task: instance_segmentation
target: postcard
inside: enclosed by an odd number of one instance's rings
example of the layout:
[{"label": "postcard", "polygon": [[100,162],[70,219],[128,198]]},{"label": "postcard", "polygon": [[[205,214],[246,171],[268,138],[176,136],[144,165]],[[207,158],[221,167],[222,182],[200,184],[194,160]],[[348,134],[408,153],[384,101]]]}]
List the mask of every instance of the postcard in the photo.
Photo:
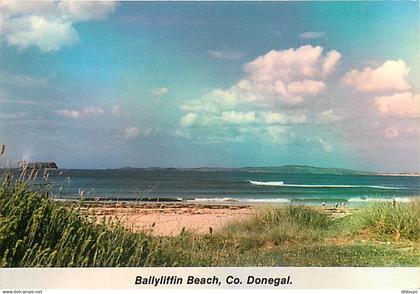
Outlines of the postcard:
[{"label": "postcard", "polygon": [[283,289],[396,289],[397,293],[418,293],[420,271],[420,1],[303,1],[204,1],[189,2],[121,1],[4,1],[0,2],[0,289],[5,293],[41,293],[50,289]]}]

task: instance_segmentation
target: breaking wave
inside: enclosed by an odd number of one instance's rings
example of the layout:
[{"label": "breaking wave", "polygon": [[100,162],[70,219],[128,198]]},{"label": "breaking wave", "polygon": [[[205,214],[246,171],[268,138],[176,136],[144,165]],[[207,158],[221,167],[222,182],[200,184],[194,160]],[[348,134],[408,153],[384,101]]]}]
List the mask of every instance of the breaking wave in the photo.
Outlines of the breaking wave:
[{"label": "breaking wave", "polygon": [[369,185],[317,185],[295,184],[286,184],[282,181],[275,182],[271,181],[272,182],[266,182],[254,181],[250,180],[249,182],[253,185],[264,186],[272,186],[285,187],[316,188],[367,188],[380,189],[397,190],[404,189],[406,188],[396,187],[383,186]]},{"label": "breaking wave", "polygon": [[250,180],[249,182],[254,185],[265,186],[284,186],[284,182],[283,181],[275,182],[266,182],[254,181]]}]

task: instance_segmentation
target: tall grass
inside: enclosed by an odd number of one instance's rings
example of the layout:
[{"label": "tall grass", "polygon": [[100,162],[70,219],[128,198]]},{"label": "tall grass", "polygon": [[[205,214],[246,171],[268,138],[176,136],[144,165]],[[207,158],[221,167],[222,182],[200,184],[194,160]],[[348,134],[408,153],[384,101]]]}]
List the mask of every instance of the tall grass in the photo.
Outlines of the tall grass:
[{"label": "tall grass", "polygon": [[412,241],[418,241],[420,238],[420,201],[416,200],[409,203],[400,203],[396,205],[392,205],[391,203],[376,203],[362,208],[359,212],[352,215],[348,221],[353,223],[355,227],[369,232],[385,239],[389,238],[395,240],[404,239]]},{"label": "tall grass", "polygon": [[140,233],[133,233],[124,229],[122,225],[105,219],[99,220],[89,217],[80,211],[81,205],[64,206],[51,200],[44,194],[29,190],[26,184],[21,181],[11,185],[7,179],[3,184],[0,191],[0,267],[26,267],[41,266],[62,267],[143,266],[155,266],[176,265],[175,256],[182,256],[182,252],[176,252],[171,248],[162,248],[160,241]]},{"label": "tall grass", "polygon": [[272,247],[287,243],[296,243],[320,240],[325,232],[331,224],[331,219],[324,214],[312,209],[301,206],[293,206],[283,207],[273,206],[271,207],[264,207],[259,209],[254,216],[247,220],[229,224],[224,231],[220,233],[227,239],[237,240],[239,248],[244,250],[258,246]]}]

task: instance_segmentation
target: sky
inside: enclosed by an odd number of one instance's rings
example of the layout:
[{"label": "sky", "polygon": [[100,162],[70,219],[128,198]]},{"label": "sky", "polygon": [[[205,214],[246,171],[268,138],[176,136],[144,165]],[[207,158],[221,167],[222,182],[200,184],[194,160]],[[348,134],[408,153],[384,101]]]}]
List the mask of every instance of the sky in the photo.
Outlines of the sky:
[{"label": "sky", "polygon": [[125,166],[138,167],[217,167],[274,166],[293,164],[390,172],[420,172],[420,69],[419,1],[365,2],[72,2],[65,1],[23,2],[1,1],[0,6],[0,144],[6,144],[7,149],[1,164],[12,164],[21,159],[29,161],[55,161],[61,168],[116,168]]}]

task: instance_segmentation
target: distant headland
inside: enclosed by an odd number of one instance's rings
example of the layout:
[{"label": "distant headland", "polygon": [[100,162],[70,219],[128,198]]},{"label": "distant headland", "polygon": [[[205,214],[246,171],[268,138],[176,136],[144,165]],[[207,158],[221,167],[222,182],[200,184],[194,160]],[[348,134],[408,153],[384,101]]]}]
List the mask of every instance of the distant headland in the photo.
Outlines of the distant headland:
[{"label": "distant headland", "polygon": [[56,163],[54,162],[25,162],[23,161],[18,163],[18,167],[20,168],[24,167],[28,169],[58,169],[58,167]]},{"label": "distant headland", "polygon": [[420,172],[405,172],[397,173],[375,172],[355,170],[350,169],[336,168],[330,168],[318,167],[302,165],[284,165],[286,166],[258,167],[240,167],[236,168],[218,167],[205,167],[185,168],[165,167],[167,168],[159,167],[147,167],[143,168],[137,167],[123,167],[118,169],[131,169],[154,170],[166,170],[170,171],[172,170],[191,171],[189,170],[198,171],[239,171],[261,173],[279,173],[302,174],[319,174],[348,175],[368,175],[391,176],[420,176]]}]

